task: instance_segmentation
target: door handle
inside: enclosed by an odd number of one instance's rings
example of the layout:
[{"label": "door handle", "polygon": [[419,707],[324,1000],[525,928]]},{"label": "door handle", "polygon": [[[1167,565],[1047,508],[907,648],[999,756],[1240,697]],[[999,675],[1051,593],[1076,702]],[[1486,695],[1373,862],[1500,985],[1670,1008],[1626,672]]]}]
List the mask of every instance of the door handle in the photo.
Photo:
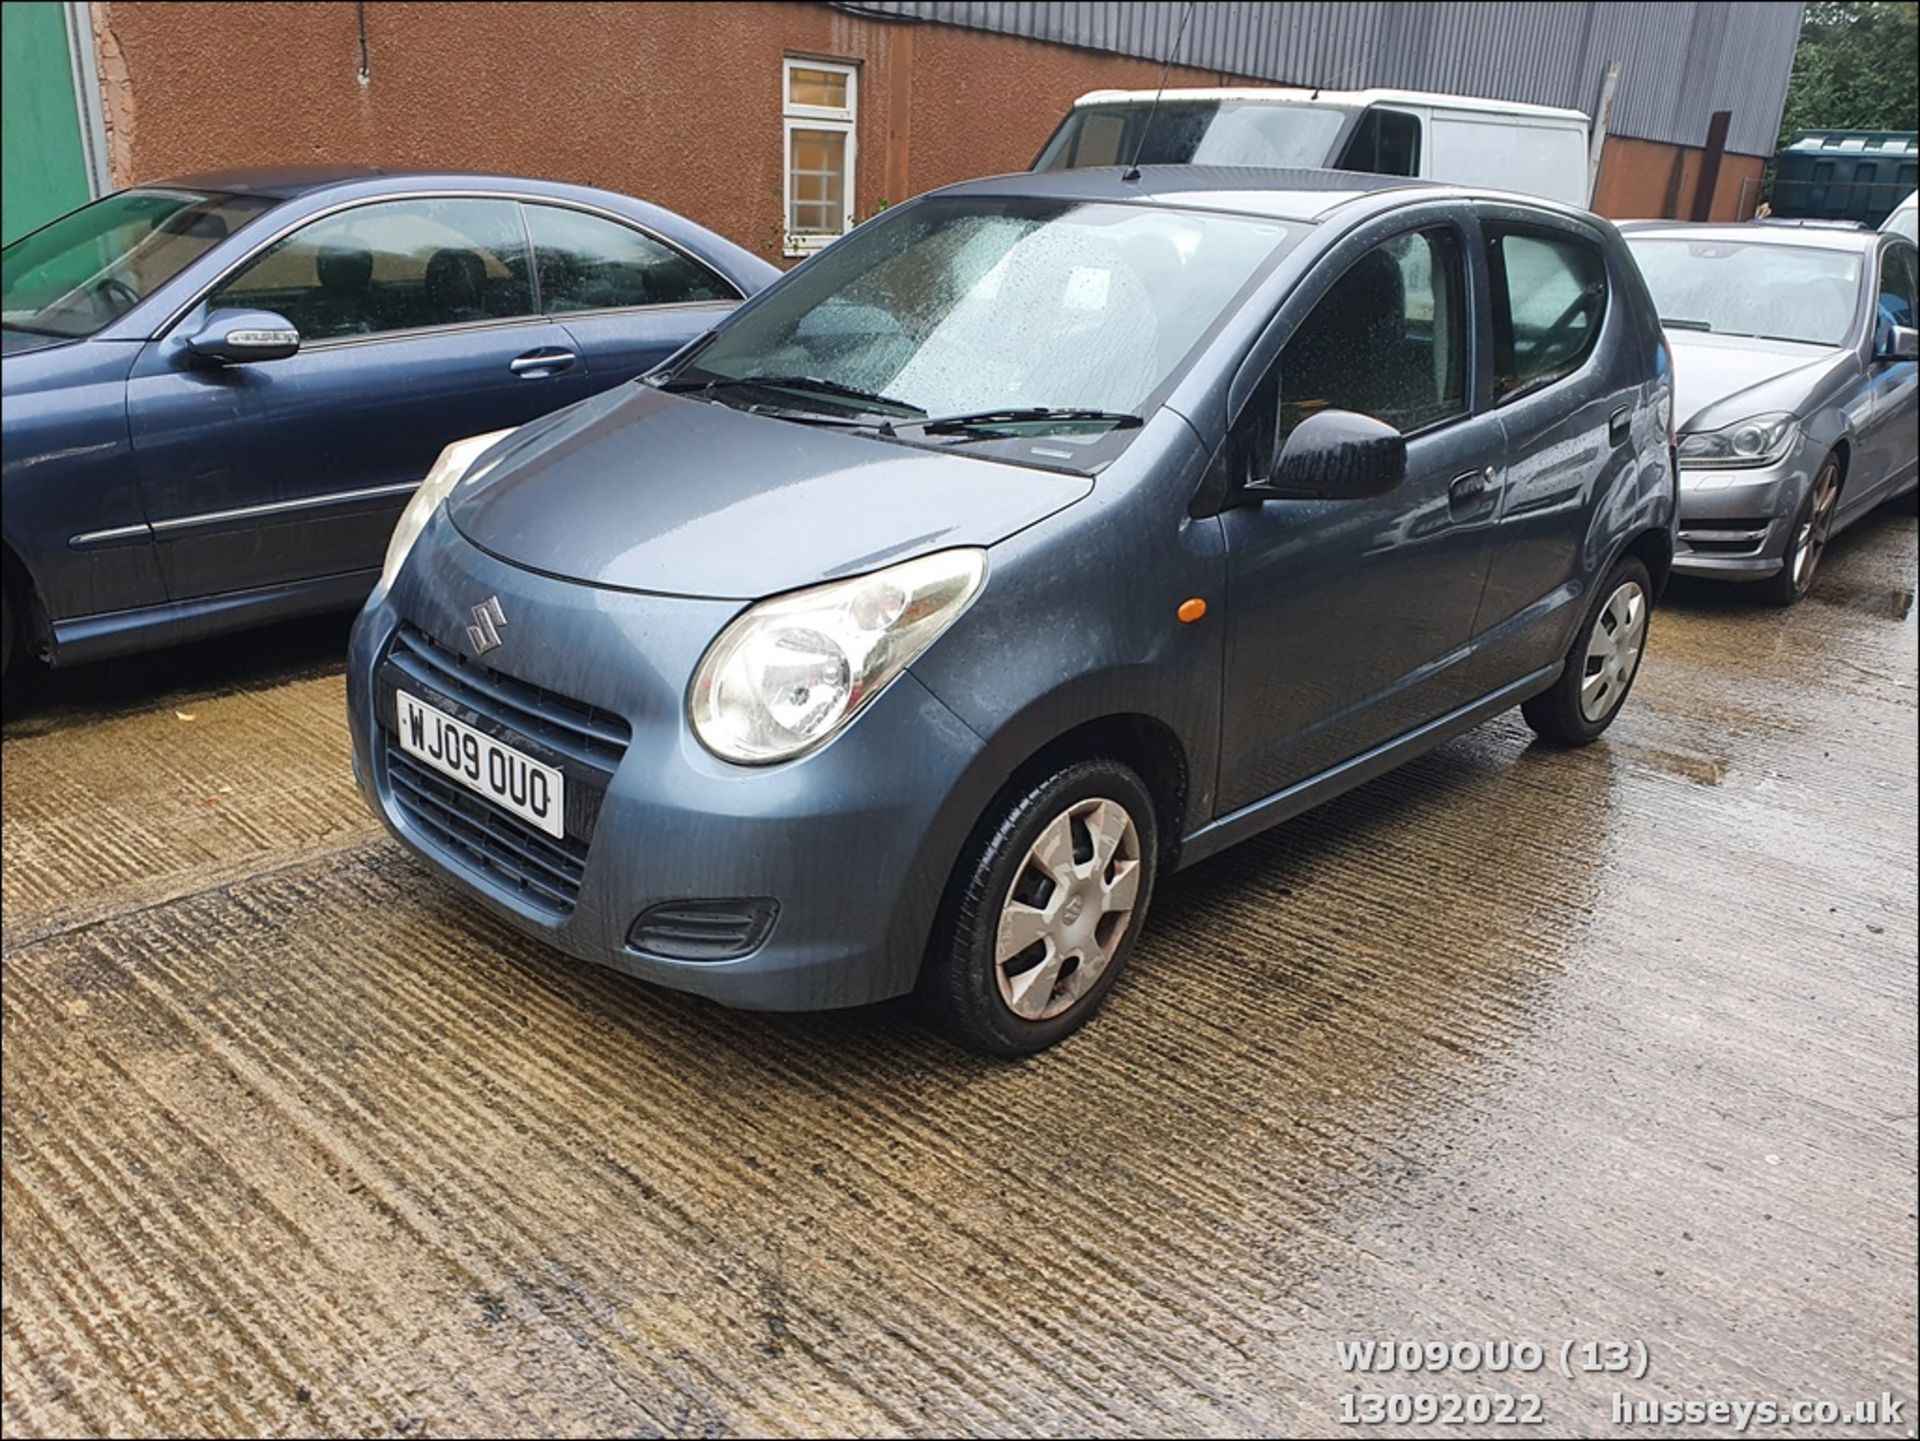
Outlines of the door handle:
[{"label": "door handle", "polygon": [[528,352],[509,362],[509,370],[518,377],[531,379],[559,373],[571,368],[577,357],[573,352],[557,348],[544,348]]},{"label": "door handle", "polygon": [[1613,412],[1609,421],[1608,433],[1610,444],[1614,447],[1618,447],[1626,443],[1631,433],[1631,413],[1628,407],[1622,406]]},{"label": "door handle", "polygon": [[1455,478],[1449,485],[1449,500],[1455,507],[1466,507],[1479,501],[1493,489],[1495,474],[1493,466],[1489,465],[1478,470],[1467,472]]}]

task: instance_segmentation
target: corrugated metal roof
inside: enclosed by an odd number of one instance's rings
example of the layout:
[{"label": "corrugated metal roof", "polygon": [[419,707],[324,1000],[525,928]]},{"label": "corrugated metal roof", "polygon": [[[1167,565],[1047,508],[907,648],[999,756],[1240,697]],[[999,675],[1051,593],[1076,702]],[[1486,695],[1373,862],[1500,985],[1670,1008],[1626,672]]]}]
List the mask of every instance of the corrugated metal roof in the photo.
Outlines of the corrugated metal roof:
[{"label": "corrugated metal roof", "polygon": [[[1250,0],[1198,0],[1178,58],[1180,63],[1230,76],[1343,89],[1383,86],[1472,95],[1594,110],[1607,64],[1621,64],[1611,132],[1669,143],[1701,145],[1714,110],[1732,111],[1728,148],[1754,156],[1773,153],[1804,6],[1760,0],[1680,0],[1656,5],[1615,0],[1529,4],[1508,0],[1303,0],[1299,3],[1254,3]],[[875,0],[841,7],[855,12],[944,23],[1158,60],[1171,54],[1185,0]]]}]

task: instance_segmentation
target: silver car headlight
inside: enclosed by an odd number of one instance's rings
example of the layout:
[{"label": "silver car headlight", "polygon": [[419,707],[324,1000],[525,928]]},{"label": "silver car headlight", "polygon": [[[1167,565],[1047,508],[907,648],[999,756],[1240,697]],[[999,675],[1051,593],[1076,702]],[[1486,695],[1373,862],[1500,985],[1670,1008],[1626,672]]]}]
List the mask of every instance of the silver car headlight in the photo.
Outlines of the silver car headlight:
[{"label": "silver car headlight", "polygon": [[690,720],[701,743],[721,759],[744,764],[767,764],[795,757],[822,743],[846,725],[965,611],[983,588],[987,567],[985,550],[970,548],[936,552],[858,578],[816,586],[756,604],[730,623],[713,642],[696,670],[689,696]]},{"label": "silver car headlight", "polygon": [[402,512],[389,542],[381,575],[373,594],[375,600],[386,593],[425,526],[482,453],[513,432],[510,428],[454,441],[444,448]]},{"label": "silver car headlight", "polygon": [[1770,413],[1749,418],[1715,430],[1685,434],[1679,438],[1678,457],[1683,466],[1707,468],[1757,467],[1774,463],[1786,453],[1797,433],[1797,418],[1789,413]]}]

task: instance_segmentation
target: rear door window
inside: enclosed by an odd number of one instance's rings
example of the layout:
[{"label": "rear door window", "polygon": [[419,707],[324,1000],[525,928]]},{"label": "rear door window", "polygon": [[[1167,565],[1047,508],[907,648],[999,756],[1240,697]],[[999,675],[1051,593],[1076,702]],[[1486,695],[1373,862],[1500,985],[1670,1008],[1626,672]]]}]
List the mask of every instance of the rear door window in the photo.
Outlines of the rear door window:
[{"label": "rear door window", "polygon": [[272,245],[219,287],[208,300],[212,308],[264,308],[284,315],[308,342],[531,316],[534,306],[526,235],[514,201],[471,198],[425,198],[367,204],[320,219]]},{"label": "rear door window", "polygon": [[1596,344],[1608,299],[1605,258],[1597,245],[1565,233],[1489,224],[1486,228],[1493,319],[1496,402],[1539,388],[1580,369]]},{"label": "rear door window", "polygon": [[606,218],[566,208],[535,204],[524,207],[535,251],[542,308],[546,314],[740,299],[739,291],[709,267],[635,229]]}]

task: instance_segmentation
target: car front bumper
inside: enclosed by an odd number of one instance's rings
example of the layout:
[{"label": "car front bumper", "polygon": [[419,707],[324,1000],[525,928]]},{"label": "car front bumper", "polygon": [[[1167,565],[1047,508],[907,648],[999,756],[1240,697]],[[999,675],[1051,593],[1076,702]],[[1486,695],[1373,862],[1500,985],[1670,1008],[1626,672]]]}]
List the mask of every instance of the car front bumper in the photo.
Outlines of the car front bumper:
[{"label": "car front bumper", "polygon": [[1734,581],[1767,579],[1779,572],[1790,544],[1792,525],[1823,452],[1818,453],[1799,435],[1785,457],[1771,466],[1748,468],[1681,469],[1679,515],[1673,569],[1678,574]]},{"label": "car front bumper", "polygon": [[[977,735],[907,672],[826,745],[795,760],[762,768],[730,765],[707,752],[689,730],[683,698],[697,660],[741,603],[609,591],[547,577],[502,562],[463,541],[442,514],[431,523],[391,593],[372,599],[354,627],[347,678],[356,775],[368,804],[402,843],[498,917],[574,957],[743,1008],[803,1011],[864,1004],[911,990],[953,860],[990,792]],[[561,767],[568,773],[568,838],[548,844],[486,800],[462,797],[450,783],[423,801],[418,772],[391,741],[395,683],[508,744]],[[635,918],[663,903],[740,904],[774,912],[770,931],[748,953],[718,960],[659,954],[631,937]],[[567,749],[571,716],[602,728],[630,727],[631,740],[607,748],[603,774],[580,766]],[[471,609],[492,596],[501,604],[500,647],[475,662],[467,635]],[[424,644],[447,669],[425,672],[412,661]],[[547,730],[538,715],[559,716],[558,729]]]}]

